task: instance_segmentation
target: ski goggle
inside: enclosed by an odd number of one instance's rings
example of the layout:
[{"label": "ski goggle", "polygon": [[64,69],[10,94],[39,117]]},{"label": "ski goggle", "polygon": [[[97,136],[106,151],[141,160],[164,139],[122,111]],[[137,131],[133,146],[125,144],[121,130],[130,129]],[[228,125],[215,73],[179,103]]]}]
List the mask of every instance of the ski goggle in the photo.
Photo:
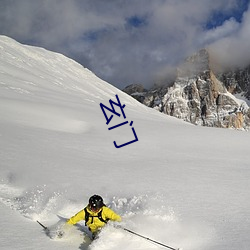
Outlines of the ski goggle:
[{"label": "ski goggle", "polygon": [[96,212],[97,211],[101,209],[97,206],[95,205],[91,205],[89,206],[91,210]]}]

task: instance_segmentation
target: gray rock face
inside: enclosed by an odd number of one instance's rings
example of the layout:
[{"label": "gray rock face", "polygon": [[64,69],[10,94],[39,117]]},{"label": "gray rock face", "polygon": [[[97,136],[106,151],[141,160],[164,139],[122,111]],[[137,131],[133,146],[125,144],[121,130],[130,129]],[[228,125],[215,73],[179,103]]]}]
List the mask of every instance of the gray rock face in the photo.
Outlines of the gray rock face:
[{"label": "gray rock face", "polygon": [[235,94],[240,93],[249,100],[250,100],[250,66],[247,67],[243,69],[229,70],[228,71],[217,75],[218,79],[224,83],[229,92]]},{"label": "gray rock face", "polygon": [[248,129],[250,126],[250,111],[249,107],[245,101],[237,98],[232,94],[240,93],[246,98],[250,96],[250,92],[249,88],[250,82],[250,67],[244,70],[233,71],[215,75],[210,66],[209,54],[207,50],[202,50],[197,53],[186,60],[177,70],[177,76],[173,84],[169,87],[166,86],[156,87],[148,91],[140,89],[141,90],[130,94],[142,103],[159,111],[197,125],[216,127],[243,129]]},{"label": "gray rock face", "polygon": [[145,99],[144,96],[148,90],[144,89],[143,85],[139,84],[132,84],[128,86],[124,89],[122,90],[126,93],[132,96],[137,100],[138,100],[138,101],[143,103],[144,99]]}]

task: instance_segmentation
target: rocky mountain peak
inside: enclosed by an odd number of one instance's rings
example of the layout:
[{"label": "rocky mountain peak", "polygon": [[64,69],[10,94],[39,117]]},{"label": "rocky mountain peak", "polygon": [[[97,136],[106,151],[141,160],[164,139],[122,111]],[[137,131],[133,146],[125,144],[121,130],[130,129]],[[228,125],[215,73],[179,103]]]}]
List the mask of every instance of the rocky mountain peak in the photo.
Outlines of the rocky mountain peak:
[{"label": "rocky mountain peak", "polygon": [[212,68],[210,57],[208,50],[203,49],[189,57],[178,67],[176,79],[171,86],[167,86],[155,87],[147,91],[141,87],[134,92],[129,93],[138,100],[148,106],[156,109],[168,115],[174,116],[197,125],[228,128],[247,129],[250,127],[250,111],[249,107],[245,101],[237,98],[233,94],[237,92],[248,93],[246,89],[249,87],[250,76],[249,71],[244,70],[239,72],[230,72],[219,74],[215,74]]},{"label": "rocky mountain peak", "polygon": [[178,67],[177,72],[177,77],[193,77],[197,75],[201,75],[206,73],[206,72],[210,70],[210,66],[209,53],[206,49],[202,49],[190,57],[189,57]]}]

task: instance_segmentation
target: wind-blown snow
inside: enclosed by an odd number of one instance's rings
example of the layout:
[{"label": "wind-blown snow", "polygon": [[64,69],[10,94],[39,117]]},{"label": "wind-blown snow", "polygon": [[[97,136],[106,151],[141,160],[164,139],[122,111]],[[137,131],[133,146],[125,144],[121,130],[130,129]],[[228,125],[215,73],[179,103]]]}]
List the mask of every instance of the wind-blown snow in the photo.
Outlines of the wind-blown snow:
[{"label": "wind-blown snow", "polygon": [[[250,136],[248,132],[198,127],[164,115],[142,105],[124,93],[98,78],[91,72],[75,62],[61,55],[39,48],[22,45],[9,38],[0,36],[0,198],[1,224],[0,249],[79,249],[102,250],[106,249],[137,250],[163,249],[162,247],[109,225],[101,233],[99,238],[92,244],[84,234],[84,222],[68,230],[62,239],[50,239],[36,222],[37,219],[52,228],[56,225],[64,223],[57,215],[67,218],[79,211],[87,204],[89,196],[96,193],[102,195],[107,205],[113,209],[123,217],[122,226],[172,247],[180,247],[186,250],[238,249],[245,250],[249,249],[250,187],[249,148]],[[109,99],[114,100],[117,93],[122,104],[126,104],[125,111],[128,121],[134,121],[133,125],[139,140],[120,149],[115,148],[113,141],[123,143],[133,139],[131,127],[127,125],[109,131],[99,104],[109,105]]]}]

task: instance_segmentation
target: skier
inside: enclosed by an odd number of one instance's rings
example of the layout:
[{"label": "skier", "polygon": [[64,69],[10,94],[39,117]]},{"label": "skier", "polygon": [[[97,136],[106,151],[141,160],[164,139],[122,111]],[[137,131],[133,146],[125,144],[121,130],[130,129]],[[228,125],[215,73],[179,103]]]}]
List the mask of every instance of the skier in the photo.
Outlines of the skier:
[{"label": "skier", "polygon": [[75,224],[81,220],[85,220],[85,224],[89,229],[92,233],[92,238],[94,239],[97,235],[101,228],[104,227],[106,223],[110,220],[119,222],[121,221],[121,217],[109,208],[105,206],[105,205],[101,196],[98,195],[94,195],[89,198],[89,203],[86,207],[70,218],[67,222],[67,224],[71,225]]}]

